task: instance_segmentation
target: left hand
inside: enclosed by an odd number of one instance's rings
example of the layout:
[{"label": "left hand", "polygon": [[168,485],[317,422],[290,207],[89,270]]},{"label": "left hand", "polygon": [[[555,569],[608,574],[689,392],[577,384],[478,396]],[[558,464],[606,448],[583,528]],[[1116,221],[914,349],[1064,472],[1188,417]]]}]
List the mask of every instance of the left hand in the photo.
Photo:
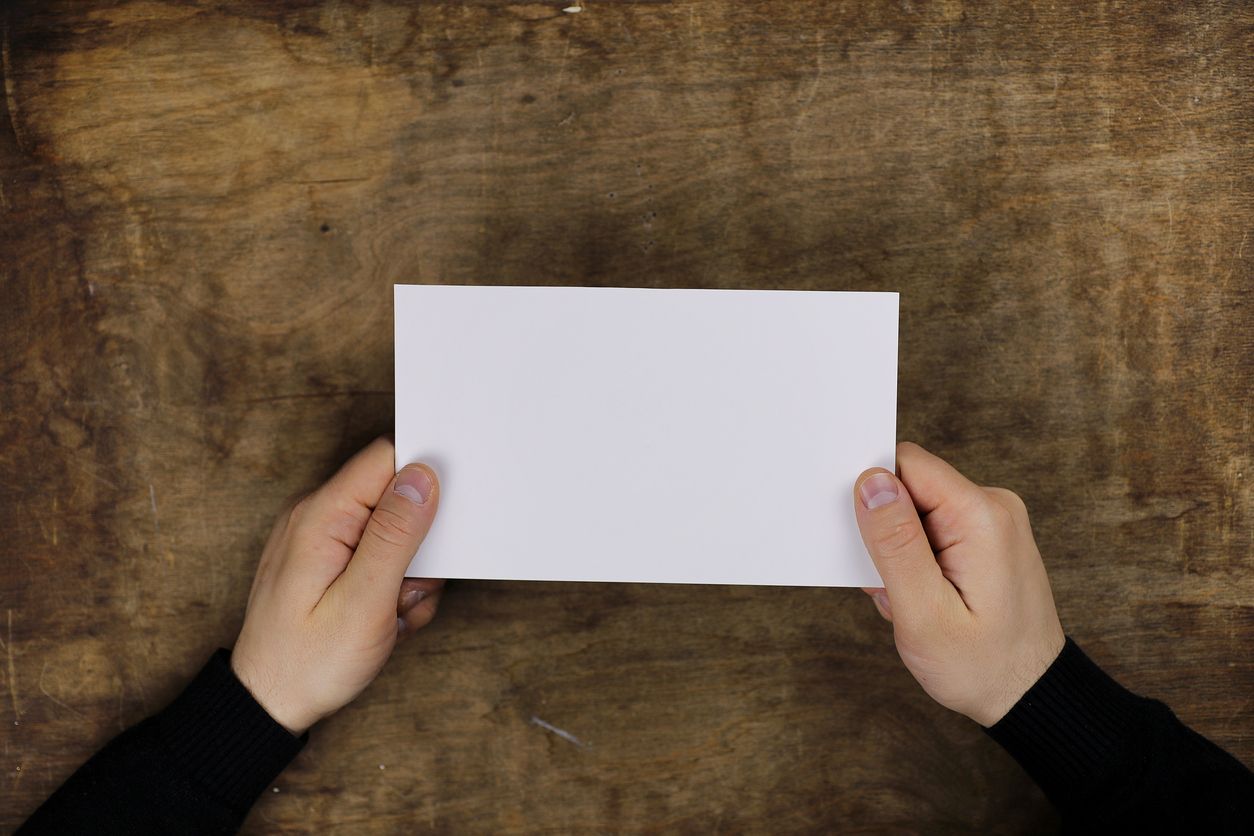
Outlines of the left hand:
[{"label": "left hand", "polygon": [[243,626],[230,661],[238,678],[273,718],[297,736],[356,697],[378,674],[399,638],[425,626],[435,616],[444,580],[406,579],[403,574],[430,527],[438,506],[439,488],[435,473],[424,464],[409,465],[394,474],[394,446],[388,438],[379,438],[353,457],[326,483],[280,516],[264,549],[248,602]]}]

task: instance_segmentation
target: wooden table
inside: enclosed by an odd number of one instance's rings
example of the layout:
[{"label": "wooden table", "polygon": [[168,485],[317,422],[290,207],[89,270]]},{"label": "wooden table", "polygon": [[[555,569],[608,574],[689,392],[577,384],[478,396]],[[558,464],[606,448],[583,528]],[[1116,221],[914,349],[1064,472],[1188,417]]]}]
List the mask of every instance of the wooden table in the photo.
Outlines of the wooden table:
[{"label": "wooden table", "polygon": [[[900,437],[922,441],[983,483],[1009,486],[1026,497],[1065,626],[1103,666],[1248,762],[1254,761],[1254,581],[1250,490],[1254,354],[1254,8],[1244,1],[1194,3],[734,2],[335,2],[15,3],[1,12],[4,94],[0,112],[0,489],[3,748],[0,830],[13,828],[96,747],[163,704],[238,627],[261,543],[284,497],[310,487],[392,421],[390,285],[401,282],[901,290]],[[1056,818],[1020,769],[971,723],[932,704],[896,659],[889,630],[860,592],[839,590],[465,582],[452,585],[438,622],[396,656],[363,698],[326,723],[253,811],[249,832],[900,831],[1049,832]]]}]

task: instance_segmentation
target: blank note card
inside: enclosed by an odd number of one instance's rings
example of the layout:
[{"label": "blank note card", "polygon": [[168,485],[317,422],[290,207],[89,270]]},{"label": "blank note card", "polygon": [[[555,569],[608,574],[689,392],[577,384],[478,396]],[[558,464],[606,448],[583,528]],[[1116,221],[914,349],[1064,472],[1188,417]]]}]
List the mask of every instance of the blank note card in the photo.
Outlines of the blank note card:
[{"label": "blank note card", "polygon": [[413,577],[829,586],[882,585],[857,532],[851,498],[854,479],[865,467],[894,467],[898,302],[896,293],[459,286],[396,286],[395,292],[396,464],[425,460],[439,472],[442,494],[435,525],[408,570]]}]

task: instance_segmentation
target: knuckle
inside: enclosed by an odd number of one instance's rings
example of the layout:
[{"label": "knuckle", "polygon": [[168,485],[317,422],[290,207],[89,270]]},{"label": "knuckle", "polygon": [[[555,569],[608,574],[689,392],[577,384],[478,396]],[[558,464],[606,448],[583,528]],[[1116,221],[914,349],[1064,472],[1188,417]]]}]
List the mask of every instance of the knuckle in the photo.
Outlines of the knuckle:
[{"label": "knuckle", "polygon": [[1011,512],[1005,503],[996,493],[997,489],[985,488],[982,497],[972,503],[971,514],[972,520],[978,528],[990,533],[996,533],[1013,524]]},{"label": "knuckle", "polygon": [[1020,496],[1013,491],[1003,488],[989,488],[990,491],[996,500],[1014,515],[1019,516],[1019,515],[1026,516],[1027,512],[1026,504]]},{"label": "knuckle", "polygon": [[1013,511],[1018,514],[1026,515],[1027,511],[1026,503],[1020,495],[1013,491],[1007,491],[1007,499],[1011,506]]},{"label": "knuckle", "polygon": [[1004,504],[998,502],[991,511],[991,515],[995,528],[999,530],[1009,529],[1014,527],[1015,521],[1014,515],[1011,509]]},{"label": "knuckle", "polygon": [[375,510],[370,520],[369,529],[374,537],[386,545],[399,548],[409,546],[415,539],[417,527],[414,522],[403,514],[385,505],[380,505]]},{"label": "knuckle", "polygon": [[953,507],[942,507],[929,514],[926,519],[931,540],[935,545],[937,551],[942,551],[957,543],[963,542],[970,529],[969,519],[964,509],[957,509]]},{"label": "knuckle", "polygon": [[908,520],[895,520],[888,523],[874,536],[873,541],[876,552],[882,557],[892,559],[909,553],[918,549],[924,536],[922,529],[917,521]]},{"label": "knuckle", "polygon": [[350,549],[355,549],[360,540],[369,517],[349,510],[337,509],[326,520],[323,530],[334,542],[341,543]]},{"label": "knuckle", "polygon": [[1027,520],[1027,512],[1026,505],[1020,497],[1010,490],[998,488],[994,495],[994,519],[998,526],[1003,528],[1020,529]]},{"label": "knuckle", "polygon": [[311,493],[297,497],[291,502],[287,515],[289,523],[294,526],[299,524],[310,516],[312,512],[313,499],[313,494]]}]

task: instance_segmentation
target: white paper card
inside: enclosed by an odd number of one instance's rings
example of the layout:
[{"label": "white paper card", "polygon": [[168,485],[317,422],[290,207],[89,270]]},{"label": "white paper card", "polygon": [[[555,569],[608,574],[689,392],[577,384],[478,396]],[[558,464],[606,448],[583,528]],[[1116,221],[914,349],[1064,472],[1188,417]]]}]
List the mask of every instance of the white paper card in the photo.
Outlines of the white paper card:
[{"label": "white paper card", "polygon": [[435,524],[408,570],[411,576],[450,578],[831,586],[882,586],[858,534],[852,507],[852,483],[867,466],[894,467],[898,307],[897,293],[402,285],[395,287],[396,465],[424,460],[440,474],[441,500]]}]

